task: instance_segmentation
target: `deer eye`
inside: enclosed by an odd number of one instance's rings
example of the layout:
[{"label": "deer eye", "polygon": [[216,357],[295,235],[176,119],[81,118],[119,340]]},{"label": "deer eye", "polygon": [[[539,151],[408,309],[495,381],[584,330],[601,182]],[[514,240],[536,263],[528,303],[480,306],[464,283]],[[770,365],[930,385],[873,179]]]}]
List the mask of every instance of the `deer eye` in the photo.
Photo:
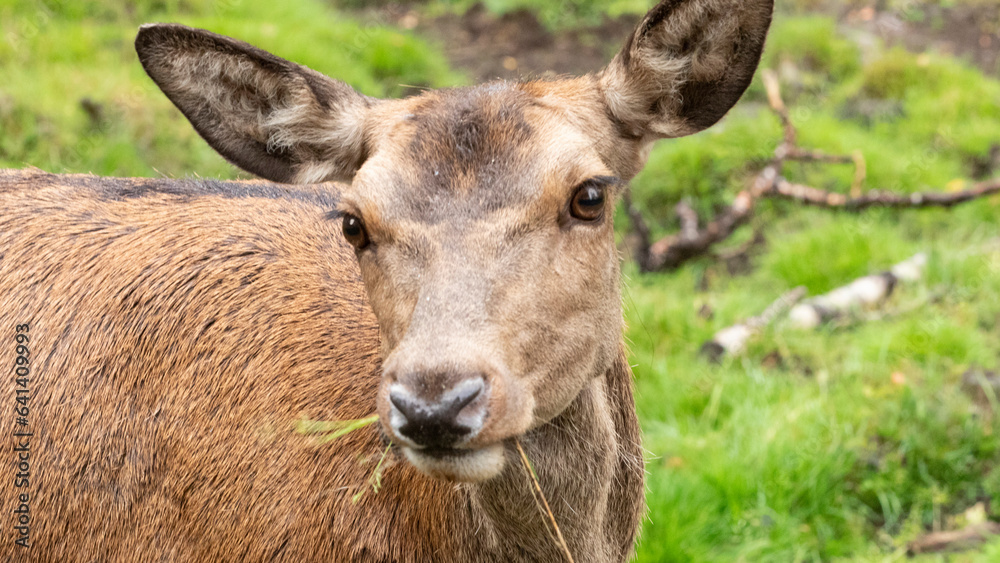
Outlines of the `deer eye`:
[{"label": "deer eye", "polygon": [[369,240],[367,232],[361,219],[351,214],[345,214],[343,218],[342,231],[345,238],[356,250],[361,250],[368,246]]},{"label": "deer eye", "polygon": [[588,182],[577,189],[573,196],[570,206],[570,213],[575,218],[584,221],[592,222],[598,220],[603,216],[605,200],[605,189],[603,185],[597,185]]}]

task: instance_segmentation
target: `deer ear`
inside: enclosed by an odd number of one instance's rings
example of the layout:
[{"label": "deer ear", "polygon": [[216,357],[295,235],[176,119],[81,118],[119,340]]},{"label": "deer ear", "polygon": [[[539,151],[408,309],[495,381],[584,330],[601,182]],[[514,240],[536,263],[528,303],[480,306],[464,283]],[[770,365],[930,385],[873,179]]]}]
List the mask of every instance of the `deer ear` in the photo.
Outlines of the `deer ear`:
[{"label": "deer ear", "polygon": [[368,110],[376,101],[361,95],[345,84],[246,44],[217,34],[176,24],[149,24],[141,27],[135,42],[140,61],[151,78],[190,121],[199,134],[217,151],[236,166],[269,180],[288,183],[311,183],[332,180],[349,180],[367,157],[365,122]]},{"label": "deer ear", "polygon": [[737,101],[749,85],[759,61],[771,19],[773,0],[663,0],[646,15],[620,52],[598,78],[609,113],[627,136],[646,138],[678,137],[694,133],[715,124]]}]

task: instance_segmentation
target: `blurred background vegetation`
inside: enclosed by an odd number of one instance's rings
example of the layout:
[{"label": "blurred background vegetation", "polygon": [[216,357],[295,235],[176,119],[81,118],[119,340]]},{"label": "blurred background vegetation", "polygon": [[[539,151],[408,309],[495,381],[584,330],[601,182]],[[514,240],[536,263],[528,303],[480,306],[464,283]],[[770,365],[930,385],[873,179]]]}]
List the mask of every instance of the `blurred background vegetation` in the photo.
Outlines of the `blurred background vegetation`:
[{"label": "blurred background vegetation", "polygon": [[[762,201],[753,220],[719,250],[746,248],[739,266],[708,256],[671,273],[643,274],[626,261],[625,305],[649,470],[648,512],[638,549],[638,561],[892,561],[905,559],[908,543],[928,533],[1000,518],[1000,430],[995,393],[1000,389],[1000,199],[993,196],[949,210],[872,211],[851,215],[778,201]],[[107,175],[241,177],[211,150],[145,76],[131,48],[137,25],[147,21],[176,21],[231,35],[350,83],[369,96],[401,96],[422,88],[460,85],[493,78],[594,71],[607,61],[652,0],[489,0],[365,2],[358,0],[155,0],[123,3],[112,0],[7,0],[0,5],[0,166]],[[864,187],[904,192],[957,190],[1000,173],[1000,8],[994,0],[782,0],[762,65],[777,71],[803,146],[839,153],[864,152],[869,170]],[[706,220],[745,186],[770,157],[782,134],[759,81],[723,123],[704,134],[658,144],[644,173],[632,183],[636,200],[659,235],[679,229],[672,207],[686,198]],[[716,330],[758,313],[784,291],[802,284],[815,295],[885,268],[920,251],[931,257],[924,280],[898,289],[882,318],[799,332],[779,322],[753,341],[747,352],[714,365],[699,356],[698,349]],[[850,165],[789,164],[788,178],[825,189],[845,192],[854,174]],[[919,556],[919,561],[1000,561],[1000,539],[957,554]],[[623,241],[629,223],[618,213]]]}]

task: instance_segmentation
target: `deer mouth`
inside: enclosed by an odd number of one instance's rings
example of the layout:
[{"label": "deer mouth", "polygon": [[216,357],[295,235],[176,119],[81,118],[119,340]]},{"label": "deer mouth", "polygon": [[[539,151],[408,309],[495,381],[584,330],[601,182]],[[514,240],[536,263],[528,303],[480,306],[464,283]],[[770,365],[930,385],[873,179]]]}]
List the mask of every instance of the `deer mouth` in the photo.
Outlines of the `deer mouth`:
[{"label": "deer mouth", "polygon": [[424,455],[440,459],[451,457],[462,457],[473,453],[477,450],[465,448],[439,447],[427,447],[425,448],[417,448],[418,451]]},{"label": "deer mouth", "polygon": [[402,447],[403,453],[411,464],[422,472],[432,477],[449,481],[472,482],[481,482],[494,477],[500,473],[503,468],[505,460],[503,444],[498,443],[476,449],[439,447],[421,448]]}]

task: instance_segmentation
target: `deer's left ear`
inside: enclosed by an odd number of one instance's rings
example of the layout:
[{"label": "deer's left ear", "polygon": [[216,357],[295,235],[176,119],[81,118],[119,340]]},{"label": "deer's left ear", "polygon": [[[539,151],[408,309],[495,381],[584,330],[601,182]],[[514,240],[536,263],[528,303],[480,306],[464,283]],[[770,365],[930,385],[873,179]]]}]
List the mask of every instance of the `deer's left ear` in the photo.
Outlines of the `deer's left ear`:
[{"label": "deer's left ear", "polygon": [[647,14],[620,52],[598,78],[608,111],[620,125],[626,135],[649,139],[684,136],[700,131],[716,123],[738,100],[749,85],[759,61],[771,19],[773,0],[663,0]]}]

